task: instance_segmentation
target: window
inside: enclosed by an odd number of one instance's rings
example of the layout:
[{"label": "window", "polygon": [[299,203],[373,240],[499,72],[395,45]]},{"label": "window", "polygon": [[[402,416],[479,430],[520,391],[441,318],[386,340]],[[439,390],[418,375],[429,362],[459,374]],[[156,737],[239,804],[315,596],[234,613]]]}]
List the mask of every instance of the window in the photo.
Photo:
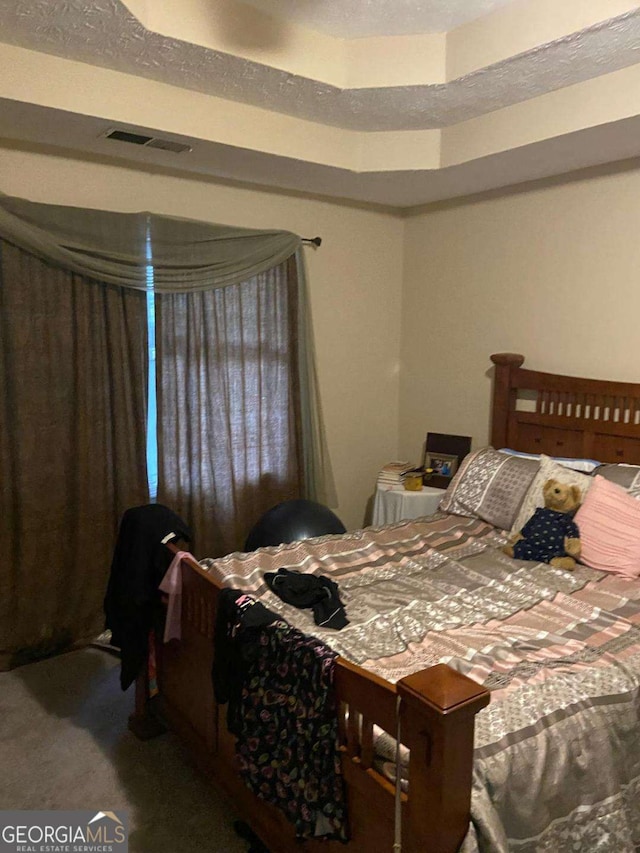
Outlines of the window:
[{"label": "window", "polygon": [[146,245],[146,261],[147,288],[146,303],[147,308],[148,358],[147,398],[146,449],[147,477],[151,502],[156,502],[158,490],[158,457],[157,422],[156,365],[155,315],[154,270],[153,271],[151,239],[147,226]]},{"label": "window", "polygon": [[[150,490],[153,485],[155,458],[157,462],[157,500],[172,507],[195,528],[199,551],[211,556],[241,549],[248,532],[263,512],[282,501],[303,496],[297,339],[297,287],[294,262],[280,265],[243,283],[190,293],[148,293],[149,319],[149,340],[158,347],[155,363],[157,396],[157,457],[150,440],[147,447]],[[154,409],[151,388],[149,394],[149,435],[152,439]],[[150,376],[153,369],[153,346],[149,345]]]}]

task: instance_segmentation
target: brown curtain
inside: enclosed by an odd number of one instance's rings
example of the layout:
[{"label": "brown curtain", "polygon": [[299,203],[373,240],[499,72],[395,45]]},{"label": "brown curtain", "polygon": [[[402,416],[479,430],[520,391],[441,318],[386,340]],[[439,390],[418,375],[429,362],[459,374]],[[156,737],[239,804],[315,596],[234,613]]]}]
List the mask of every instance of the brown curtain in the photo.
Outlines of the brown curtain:
[{"label": "brown curtain", "polygon": [[38,203],[0,194],[0,238],[46,262],[95,281],[144,291],[148,289],[149,261],[153,267],[153,288],[156,294],[199,292],[243,283],[296,256],[298,281],[297,332],[303,469],[304,496],[333,507],[338,504],[325,434],[315,364],[313,333],[301,237],[284,231],[245,229],[158,215],[150,212],[123,213]]},{"label": "brown curtain", "polygon": [[103,627],[102,604],[119,517],[125,508],[148,501],[145,458],[145,390],[147,363],[146,305],[144,293],[103,284],[57,268],[0,239],[0,530],[4,561],[0,573],[0,667],[15,665],[96,635]]},{"label": "brown curtain", "polygon": [[156,295],[156,342],[157,346],[159,502],[172,506],[193,528],[199,556],[218,556],[241,548],[251,527],[266,510],[281,501],[302,496],[303,475],[298,358],[298,291],[294,258],[241,284],[198,293]]}]

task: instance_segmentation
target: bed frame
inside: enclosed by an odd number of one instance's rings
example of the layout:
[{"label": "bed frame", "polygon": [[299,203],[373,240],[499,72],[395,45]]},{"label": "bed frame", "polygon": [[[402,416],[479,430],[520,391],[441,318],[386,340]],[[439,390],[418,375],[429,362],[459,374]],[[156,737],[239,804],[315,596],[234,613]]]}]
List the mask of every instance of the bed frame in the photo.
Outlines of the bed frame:
[{"label": "bed frame", "polygon": [[[292,826],[277,809],[253,796],[235,772],[234,739],[226,729],[225,708],[216,705],[212,690],[213,636],[219,586],[194,560],[186,559],[183,566],[182,640],[157,649],[158,676],[164,716],[188,747],[196,762],[231,800],[238,816],[248,823],[272,853],[348,851],[352,853],[390,853],[394,848],[395,788],[373,768],[373,724],[396,736],[398,697],[403,742],[410,750],[409,793],[401,797],[402,850],[406,853],[455,853],[468,830],[475,714],[489,703],[488,690],[445,665],[437,665],[391,684],[338,657],[335,676],[343,770],[347,789],[351,841],[346,846],[337,842],[296,841]],[[640,385],[574,378],[522,369],[524,356],[506,353],[491,355],[495,368],[492,417],[492,445],[552,455],[596,458],[604,462],[640,463]],[[150,730],[146,675],[136,683],[136,708],[130,719],[131,730],[142,736]]]},{"label": "bed frame", "polygon": [[521,451],[576,458],[590,458],[602,462],[640,464],[640,384],[580,378],[522,369],[525,356],[509,353],[491,355],[495,368],[492,420],[492,443],[495,448],[510,447]]}]

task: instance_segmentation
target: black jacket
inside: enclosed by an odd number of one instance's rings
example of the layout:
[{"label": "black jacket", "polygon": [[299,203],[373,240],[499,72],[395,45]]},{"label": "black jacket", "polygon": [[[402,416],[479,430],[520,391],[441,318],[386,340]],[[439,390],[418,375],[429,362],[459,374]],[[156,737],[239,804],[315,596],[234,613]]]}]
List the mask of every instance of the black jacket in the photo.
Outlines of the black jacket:
[{"label": "black jacket", "polygon": [[121,687],[125,691],[135,679],[143,667],[148,651],[148,636],[153,623],[154,609],[159,600],[158,587],[172,560],[172,554],[162,543],[163,538],[173,531],[179,539],[191,541],[191,532],[185,523],[171,510],[158,504],[130,508],[123,514],[113,557],[109,581],[104,604],[106,627],[112,631],[112,643],[121,649]]}]

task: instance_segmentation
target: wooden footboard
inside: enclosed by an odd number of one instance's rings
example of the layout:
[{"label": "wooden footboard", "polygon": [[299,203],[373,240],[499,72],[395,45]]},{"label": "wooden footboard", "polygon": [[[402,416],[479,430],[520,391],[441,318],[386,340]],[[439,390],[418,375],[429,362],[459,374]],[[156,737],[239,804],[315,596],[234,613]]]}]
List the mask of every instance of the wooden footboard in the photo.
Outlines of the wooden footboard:
[{"label": "wooden footboard", "polygon": [[[406,853],[455,853],[468,828],[472,767],[474,717],[489,701],[489,691],[443,664],[435,666],[391,684],[338,657],[335,672],[343,771],[347,786],[350,839],[346,849],[355,853],[389,853],[393,850],[395,823],[395,787],[374,768],[374,725],[396,737],[399,701],[402,743],[410,749],[408,794],[401,794],[402,850]],[[301,849],[291,825],[277,809],[258,799],[247,789],[235,770],[234,738],[227,732],[224,707],[217,707],[212,688],[213,638],[219,585],[194,560],[184,559],[183,566],[182,640],[170,642],[158,652],[158,676],[164,715],[202,769],[213,778],[218,788],[231,799],[235,813],[252,827],[272,853],[292,853]],[[342,843],[307,840],[301,848],[312,853],[346,850]],[[143,687],[140,683],[131,726],[135,732],[145,715]]]}]

